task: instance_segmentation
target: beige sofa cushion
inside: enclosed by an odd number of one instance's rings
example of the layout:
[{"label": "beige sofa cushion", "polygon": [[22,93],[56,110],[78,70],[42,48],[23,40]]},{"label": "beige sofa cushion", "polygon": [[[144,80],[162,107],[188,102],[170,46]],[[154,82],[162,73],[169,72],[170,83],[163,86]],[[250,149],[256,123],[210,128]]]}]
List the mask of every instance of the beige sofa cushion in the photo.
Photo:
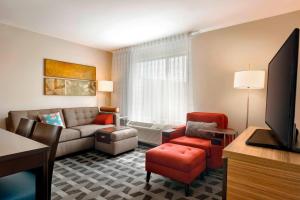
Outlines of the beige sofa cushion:
[{"label": "beige sofa cushion", "polygon": [[89,124],[91,124],[99,112],[98,107],[79,107],[77,108],[67,108],[63,109],[64,119],[65,117],[65,123],[67,128]]},{"label": "beige sofa cushion", "polygon": [[80,131],[75,129],[68,128],[64,129],[66,128],[62,129],[61,136],[60,134],[59,142],[63,142],[72,140],[77,139],[81,138],[80,137]]},{"label": "beige sofa cushion", "polygon": [[43,114],[47,114],[59,112],[61,116],[63,123],[65,124],[64,116],[63,116],[61,108],[56,108],[52,109],[47,109],[33,110],[15,111],[10,111],[8,115],[9,115],[9,117],[10,123],[9,121],[10,127],[7,127],[9,131],[15,132],[17,128],[21,118],[26,118],[31,119],[36,121],[40,121],[39,120],[38,116]]},{"label": "beige sofa cushion", "polygon": [[137,130],[132,128],[129,128],[125,129],[113,132],[111,135],[111,140],[114,141],[118,141],[133,137],[136,137],[137,135]]},{"label": "beige sofa cushion", "polygon": [[81,137],[87,137],[92,135],[98,130],[104,128],[112,127],[115,126],[111,124],[109,125],[104,125],[88,124],[90,125],[85,125],[72,127],[72,129],[75,129],[80,131],[81,133]]}]

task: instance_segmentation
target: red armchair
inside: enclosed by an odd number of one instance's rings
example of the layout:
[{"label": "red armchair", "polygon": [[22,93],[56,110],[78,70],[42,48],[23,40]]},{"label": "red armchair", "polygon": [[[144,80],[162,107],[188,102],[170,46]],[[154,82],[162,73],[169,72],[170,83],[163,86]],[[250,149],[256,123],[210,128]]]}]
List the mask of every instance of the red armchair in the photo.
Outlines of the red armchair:
[{"label": "red armchair", "polygon": [[[206,154],[207,162],[207,167],[211,169],[221,168],[223,164],[222,157],[222,153],[223,149],[232,139],[227,136],[225,145],[224,142],[223,135],[215,136],[219,138],[220,144],[212,144],[212,141],[208,139],[204,139],[196,137],[189,137],[185,136],[185,132],[186,126],[181,126],[172,131],[167,133],[163,133],[162,143],[166,143],[167,142],[177,144],[199,148],[205,150]],[[187,121],[194,121],[209,122],[207,123],[213,122],[217,122],[217,128],[222,129],[227,129],[228,123],[228,119],[225,114],[215,113],[193,112],[187,114]]]}]

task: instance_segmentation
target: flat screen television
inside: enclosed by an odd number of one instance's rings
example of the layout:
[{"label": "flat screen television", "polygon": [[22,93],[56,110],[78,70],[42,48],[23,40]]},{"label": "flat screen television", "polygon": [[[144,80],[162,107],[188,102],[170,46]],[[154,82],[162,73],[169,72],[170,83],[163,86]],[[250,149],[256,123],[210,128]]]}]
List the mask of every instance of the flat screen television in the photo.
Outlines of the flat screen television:
[{"label": "flat screen television", "polygon": [[299,29],[295,29],[288,38],[270,62],[268,66],[267,96],[266,103],[265,123],[270,127],[270,130],[258,129],[254,133],[248,140],[246,143],[252,145],[266,147],[281,149],[291,150],[296,138],[296,129],[294,121],[295,111],[296,90],[297,80],[298,59],[299,39]]}]

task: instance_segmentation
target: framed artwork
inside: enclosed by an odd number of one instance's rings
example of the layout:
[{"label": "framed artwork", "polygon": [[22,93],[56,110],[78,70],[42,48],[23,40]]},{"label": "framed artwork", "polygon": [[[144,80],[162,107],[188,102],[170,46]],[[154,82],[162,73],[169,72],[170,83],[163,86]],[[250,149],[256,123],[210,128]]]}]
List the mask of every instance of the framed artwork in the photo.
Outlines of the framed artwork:
[{"label": "framed artwork", "polygon": [[55,95],[64,96],[65,94],[65,80],[61,79],[49,78],[44,78],[44,94],[47,95]]},{"label": "framed artwork", "polygon": [[90,81],[72,80],[66,80],[65,84],[66,86],[66,96],[95,96],[96,94],[96,81]]},{"label": "framed artwork", "polygon": [[96,68],[91,66],[77,64],[60,61],[53,60],[49,59],[44,59],[44,95],[71,96],[95,96],[97,88],[96,81]]},{"label": "framed artwork", "polygon": [[60,61],[53,60],[49,59],[45,59],[44,62],[44,76],[51,77],[55,77],[71,79],[89,80],[96,81],[96,67],[89,66],[85,65],[71,63]]}]

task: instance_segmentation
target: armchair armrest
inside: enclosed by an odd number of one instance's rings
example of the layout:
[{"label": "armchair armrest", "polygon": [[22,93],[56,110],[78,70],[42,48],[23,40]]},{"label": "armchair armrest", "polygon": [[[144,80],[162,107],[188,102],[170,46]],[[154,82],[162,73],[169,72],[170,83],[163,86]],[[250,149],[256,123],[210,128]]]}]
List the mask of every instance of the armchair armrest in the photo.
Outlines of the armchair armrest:
[{"label": "armchair armrest", "polygon": [[184,124],[183,126],[179,126],[175,128],[164,130],[162,132],[162,143],[165,143],[172,139],[183,136],[185,135],[185,131],[186,127]]},{"label": "armchair armrest", "polygon": [[162,136],[165,137],[169,138],[172,134],[173,133],[177,130],[172,128],[171,129],[163,130],[162,132]]}]

